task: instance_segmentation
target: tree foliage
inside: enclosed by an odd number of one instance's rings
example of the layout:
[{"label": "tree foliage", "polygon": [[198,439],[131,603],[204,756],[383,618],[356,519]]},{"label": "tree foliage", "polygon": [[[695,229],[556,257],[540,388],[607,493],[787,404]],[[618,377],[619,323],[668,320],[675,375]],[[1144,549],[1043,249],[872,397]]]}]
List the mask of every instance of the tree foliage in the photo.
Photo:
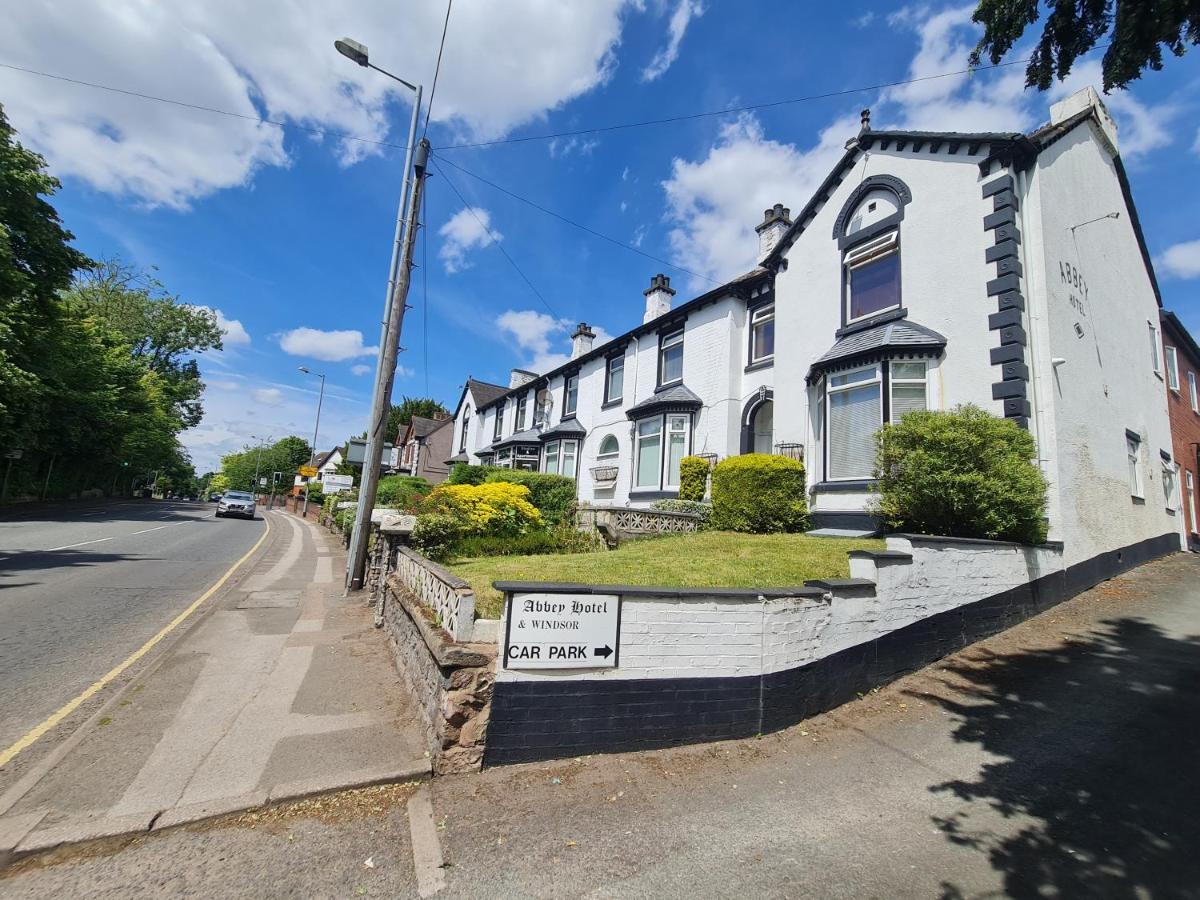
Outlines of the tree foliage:
[{"label": "tree foliage", "polygon": [[415,398],[403,396],[400,404],[394,404],[390,407],[386,435],[393,442],[399,439],[401,429],[409,423],[414,415],[432,419],[440,415],[445,415],[449,413],[440,402],[430,398]]},{"label": "tree foliage", "polygon": [[281,477],[278,483],[277,492],[285,493],[291,490],[299,466],[308,464],[311,457],[311,447],[305,439],[297,436],[288,436],[270,445],[258,446],[246,446],[243,450],[225,455],[221,462],[221,475],[227,490],[261,491],[256,478],[266,478],[268,489],[272,485],[273,473],[280,472]]},{"label": "tree foliage", "polygon": [[[1185,54],[1188,45],[1200,44],[1200,0],[1044,0],[1048,14],[1026,70],[1026,84],[1044,90],[1068,75],[1076,60],[1108,36],[1109,42],[1102,62],[1104,91],[1125,87],[1147,68],[1158,72],[1163,66],[1164,48],[1177,57]],[[985,27],[985,32],[971,56],[971,65],[976,67],[984,56],[997,65],[1023,35],[1026,29],[1038,22],[1042,14],[1041,0],[980,0],[972,19]]]}]

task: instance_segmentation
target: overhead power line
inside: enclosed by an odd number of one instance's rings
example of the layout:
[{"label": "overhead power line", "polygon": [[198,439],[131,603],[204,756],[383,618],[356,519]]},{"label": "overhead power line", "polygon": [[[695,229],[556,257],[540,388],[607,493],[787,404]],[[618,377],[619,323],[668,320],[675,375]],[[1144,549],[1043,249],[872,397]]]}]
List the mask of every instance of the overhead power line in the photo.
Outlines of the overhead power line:
[{"label": "overhead power line", "polygon": [[453,0],[447,0],[447,6],[435,69],[422,137],[426,137],[431,118],[441,65]]},{"label": "overhead power line", "polygon": [[559,315],[550,305],[503,246],[499,239],[486,222],[481,219],[472,205],[467,202],[463,195],[442,168],[435,157],[430,157],[439,174],[450,187],[461,203],[463,208],[469,212],[479,225],[488,235],[492,242],[526,284],[531,291],[555,319],[560,319]]},{"label": "overhead power line", "polygon": [[721,284],[718,280],[694,271],[669,260],[661,258],[642,250],[638,247],[605,234],[539,204],[461,166],[435,153],[434,155],[442,162],[506,195],[539,211],[594,236],[646,258],[712,284]]}]

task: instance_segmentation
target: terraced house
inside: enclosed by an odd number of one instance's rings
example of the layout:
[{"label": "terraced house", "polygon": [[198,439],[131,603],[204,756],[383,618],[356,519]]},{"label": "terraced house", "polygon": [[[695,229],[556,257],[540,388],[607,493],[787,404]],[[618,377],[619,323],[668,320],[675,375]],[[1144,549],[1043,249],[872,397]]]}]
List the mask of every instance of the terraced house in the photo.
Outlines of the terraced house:
[{"label": "terraced house", "polygon": [[542,375],[515,370],[509,387],[489,386],[490,400],[460,403],[455,423],[461,459],[559,472],[576,478],[581,501],[639,505],[677,493],[679,459],[686,454],[784,453],[804,457],[815,524],[849,530],[874,531],[871,497],[875,431],[913,409],[945,409],[972,402],[1031,431],[1049,484],[1050,538],[1067,543],[1068,565],[1106,553],[1179,541],[1180,498],[1159,353],[1159,293],[1119,151],[1117,127],[1090,88],[1051,107],[1051,122],[1031,133],[941,133],[871,130],[869,112],[832,172],[796,216],[777,204],[758,226],[760,266],[726,284],[677,306],[668,278],[656,275],[647,291],[644,322],[599,348],[586,324],[576,330],[571,362]]}]

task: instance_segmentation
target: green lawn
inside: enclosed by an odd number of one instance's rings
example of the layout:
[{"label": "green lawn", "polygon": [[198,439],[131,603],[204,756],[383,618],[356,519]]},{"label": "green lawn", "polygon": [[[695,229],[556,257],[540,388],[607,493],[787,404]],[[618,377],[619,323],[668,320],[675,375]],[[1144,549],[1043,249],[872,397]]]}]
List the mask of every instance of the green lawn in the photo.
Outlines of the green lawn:
[{"label": "green lawn", "polygon": [[460,560],[448,566],[454,573],[471,583],[477,597],[477,617],[498,618],[503,596],[491,586],[495,580],[521,580],[678,587],[786,587],[802,585],[805,580],[849,576],[847,551],[855,549],[883,550],[883,540],[818,538],[800,534],[751,535],[714,531],[627,542],[617,550],[593,553],[476,558]]}]

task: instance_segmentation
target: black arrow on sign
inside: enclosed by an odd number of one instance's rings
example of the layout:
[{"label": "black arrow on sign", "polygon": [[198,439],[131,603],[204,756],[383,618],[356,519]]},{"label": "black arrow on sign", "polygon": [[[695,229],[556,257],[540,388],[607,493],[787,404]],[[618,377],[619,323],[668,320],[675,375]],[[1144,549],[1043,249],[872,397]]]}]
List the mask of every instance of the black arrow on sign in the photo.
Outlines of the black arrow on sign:
[{"label": "black arrow on sign", "polygon": [[594,655],[602,658],[606,658],[611,655],[612,655],[613,651],[608,645],[598,648],[594,648]]}]

